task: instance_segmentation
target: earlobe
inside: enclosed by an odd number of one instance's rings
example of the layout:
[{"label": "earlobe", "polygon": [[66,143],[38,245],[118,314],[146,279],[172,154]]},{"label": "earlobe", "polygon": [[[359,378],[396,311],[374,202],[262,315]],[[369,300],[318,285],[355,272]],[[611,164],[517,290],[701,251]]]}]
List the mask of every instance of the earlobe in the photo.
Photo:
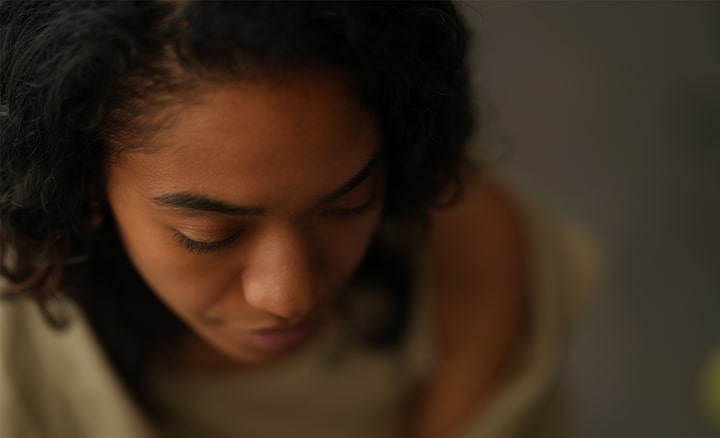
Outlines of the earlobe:
[{"label": "earlobe", "polygon": [[102,226],[104,221],[104,205],[106,201],[106,196],[104,196],[104,192],[100,190],[96,184],[90,184],[87,188],[87,197],[90,211],[89,214],[90,216],[89,221],[93,230],[96,231],[103,227]]},{"label": "earlobe", "polygon": [[91,210],[90,223],[93,230],[96,231],[102,228],[103,222],[104,217],[102,208],[102,204],[93,202],[91,202]]}]

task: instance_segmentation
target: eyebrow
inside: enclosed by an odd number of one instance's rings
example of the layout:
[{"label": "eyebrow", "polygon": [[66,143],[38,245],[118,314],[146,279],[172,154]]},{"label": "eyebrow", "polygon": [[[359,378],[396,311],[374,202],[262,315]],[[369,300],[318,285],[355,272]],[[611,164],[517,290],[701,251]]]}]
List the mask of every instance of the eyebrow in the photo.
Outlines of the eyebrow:
[{"label": "eyebrow", "polygon": [[[267,213],[266,208],[255,206],[246,206],[236,205],[202,195],[188,192],[165,193],[154,197],[150,200],[156,205],[167,208],[234,215],[261,216]],[[382,156],[382,150],[378,150],[362,168],[362,169],[337,188],[327,195],[323,197],[321,203],[328,203],[340,198],[369,178],[379,163]]]}]

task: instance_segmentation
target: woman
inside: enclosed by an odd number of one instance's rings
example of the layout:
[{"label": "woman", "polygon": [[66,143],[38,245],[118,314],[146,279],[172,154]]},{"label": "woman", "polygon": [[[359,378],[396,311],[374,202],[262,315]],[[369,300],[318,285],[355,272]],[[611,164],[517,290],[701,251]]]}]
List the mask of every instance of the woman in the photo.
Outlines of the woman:
[{"label": "woman", "polygon": [[572,261],[570,240],[549,225],[531,219],[496,185],[478,176],[465,150],[474,123],[464,56],[467,34],[452,4],[444,2],[396,3],[33,2],[5,1],[0,4],[1,99],[8,111],[1,119],[0,233],[6,302],[2,310],[2,383],[3,436],[204,436],[519,436],[524,428],[539,437],[539,424],[557,424],[551,415],[536,409],[550,392],[562,317],[538,316],[561,311],[580,287]]}]

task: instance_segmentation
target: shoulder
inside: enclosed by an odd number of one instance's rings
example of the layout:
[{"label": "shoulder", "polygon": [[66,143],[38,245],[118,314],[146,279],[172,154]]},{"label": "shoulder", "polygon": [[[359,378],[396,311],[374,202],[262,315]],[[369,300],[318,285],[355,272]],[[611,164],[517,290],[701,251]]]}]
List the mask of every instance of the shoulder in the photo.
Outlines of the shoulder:
[{"label": "shoulder", "polygon": [[422,425],[415,425],[424,431],[419,436],[445,436],[467,417],[480,409],[489,401],[500,382],[519,341],[525,303],[525,239],[518,209],[501,187],[487,180],[476,177],[468,181],[462,197],[451,207],[433,212],[423,265],[424,272],[433,305],[432,321],[439,353],[438,365],[421,402]]},{"label": "shoulder", "polygon": [[43,347],[40,333],[42,328],[35,308],[27,299],[2,299],[0,303],[0,376],[0,417],[11,420],[0,425],[0,436],[41,436],[47,432],[38,422],[40,415],[44,417],[55,393],[52,389],[52,382],[47,380],[45,370],[51,362],[39,354]]},{"label": "shoulder", "polygon": [[503,189],[490,181],[474,178],[468,182],[462,198],[450,208],[436,211],[431,215],[431,226],[426,249],[425,267],[427,271],[430,291],[437,310],[434,315],[440,341],[446,354],[461,354],[480,353],[480,347],[466,335],[492,328],[496,336],[499,329],[511,329],[510,324],[519,318],[524,297],[523,290],[525,279],[525,239],[518,210]]},{"label": "shoulder", "polygon": [[485,436],[486,429],[513,431],[526,421],[531,422],[532,410],[547,403],[543,399],[552,388],[560,368],[567,331],[590,297],[601,272],[597,249],[591,236],[582,229],[560,220],[492,179],[475,179],[469,182],[464,196],[453,207],[433,213],[423,266],[427,272],[425,286],[433,303],[432,321],[438,353],[438,363],[421,399],[415,426],[418,437],[450,436],[455,431],[471,431]]},{"label": "shoulder", "polygon": [[[64,330],[55,330],[46,323],[35,303],[28,300],[0,301],[0,418],[13,418],[12,422],[0,424],[0,435],[6,436],[101,436],[115,437],[126,436],[146,437],[148,433],[141,415],[126,393],[103,354],[83,316],[77,307],[69,301],[63,305],[72,324]],[[91,411],[94,415],[85,415]]]},{"label": "shoulder", "polygon": [[442,284],[442,288],[450,293],[464,294],[471,291],[474,297],[483,285],[510,282],[514,282],[522,270],[524,236],[518,210],[504,190],[499,185],[476,176],[468,181],[462,196],[457,203],[447,208],[435,210],[431,215],[430,233],[427,243],[427,267],[433,271],[435,279]]}]

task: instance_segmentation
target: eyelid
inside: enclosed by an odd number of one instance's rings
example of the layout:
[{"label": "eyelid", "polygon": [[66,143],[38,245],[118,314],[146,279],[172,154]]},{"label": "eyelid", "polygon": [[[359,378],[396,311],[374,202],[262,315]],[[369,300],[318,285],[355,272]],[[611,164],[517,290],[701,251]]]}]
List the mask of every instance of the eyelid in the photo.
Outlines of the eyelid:
[{"label": "eyelid", "polygon": [[360,215],[372,209],[380,199],[378,191],[374,189],[369,200],[360,205],[351,207],[329,208],[323,210],[321,214],[325,216],[340,217],[347,217]]},{"label": "eyelid", "polygon": [[228,237],[223,239],[212,241],[198,241],[190,238],[179,231],[175,229],[174,236],[179,244],[189,251],[195,253],[208,253],[218,251],[231,245],[243,234],[244,230],[239,230]]}]

